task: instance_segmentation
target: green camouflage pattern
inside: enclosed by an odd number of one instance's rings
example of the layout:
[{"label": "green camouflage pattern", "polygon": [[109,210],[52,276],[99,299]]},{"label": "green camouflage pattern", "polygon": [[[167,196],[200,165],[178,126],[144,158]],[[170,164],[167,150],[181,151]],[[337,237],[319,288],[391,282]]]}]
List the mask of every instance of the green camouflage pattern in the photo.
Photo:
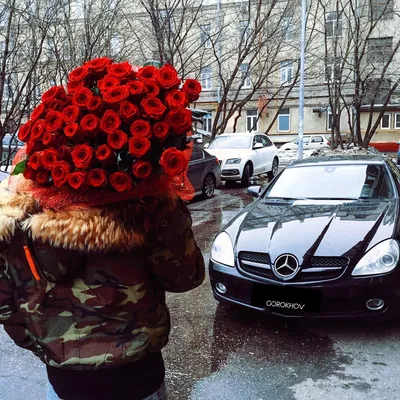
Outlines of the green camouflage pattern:
[{"label": "green camouflage pattern", "polygon": [[204,278],[204,262],[193,236],[190,213],[184,203],[179,201],[174,211],[169,213],[149,234],[147,246],[128,253],[109,252],[84,254],[55,248],[45,243],[35,243],[35,252],[43,269],[49,276],[58,277],[56,281],[43,279],[36,281],[33,277],[24,253],[24,233],[19,227],[10,243],[0,243],[0,322],[18,345],[32,351],[50,366],[77,369],[90,369],[125,364],[142,358],[149,352],[158,351],[167,344],[170,325],[169,313],[165,303],[165,291],[182,292],[190,290],[200,285]]}]

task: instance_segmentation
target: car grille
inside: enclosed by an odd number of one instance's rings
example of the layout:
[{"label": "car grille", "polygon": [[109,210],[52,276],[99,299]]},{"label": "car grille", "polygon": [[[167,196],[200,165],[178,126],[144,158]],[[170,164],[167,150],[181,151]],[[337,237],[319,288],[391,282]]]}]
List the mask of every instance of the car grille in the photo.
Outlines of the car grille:
[{"label": "car grille", "polygon": [[[311,258],[310,266],[303,266],[296,276],[288,282],[309,282],[335,279],[340,277],[349,263],[349,259],[345,257],[326,257],[316,256]],[[272,272],[272,264],[268,253],[248,252],[239,252],[239,264],[242,271],[266,279],[279,281]]]}]

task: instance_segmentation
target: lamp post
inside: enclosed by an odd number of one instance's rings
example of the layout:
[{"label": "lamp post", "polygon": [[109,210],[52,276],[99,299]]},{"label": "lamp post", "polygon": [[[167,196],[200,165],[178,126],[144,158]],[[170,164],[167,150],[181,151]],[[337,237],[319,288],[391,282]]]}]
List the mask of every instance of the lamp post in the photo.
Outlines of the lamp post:
[{"label": "lamp post", "polygon": [[300,73],[299,96],[299,106],[298,129],[298,158],[300,161],[303,157],[303,146],[304,124],[304,84],[305,50],[306,22],[306,4],[307,0],[301,0],[301,28],[300,51]]}]

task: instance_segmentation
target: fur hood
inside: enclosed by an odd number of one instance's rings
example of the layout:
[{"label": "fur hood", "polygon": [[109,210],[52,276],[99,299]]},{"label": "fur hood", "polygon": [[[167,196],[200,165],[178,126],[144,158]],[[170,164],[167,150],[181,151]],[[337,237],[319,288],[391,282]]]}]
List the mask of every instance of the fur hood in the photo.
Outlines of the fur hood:
[{"label": "fur hood", "polygon": [[162,197],[148,198],[144,201],[139,199],[95,208],[84,208],[65,211],[59,211],[41,210],[33,197],[29,194],[15,194],[4,188],[0,193],[0,241],[10,242],[15,234],[18,227],[25,231],[30,230],[34,240],[49,244],[54,247],[70,250],[85,251],[130,251],[145,244],[148,232],[158,224],[161,219],[176,207],[176,194],[168,193]]}]

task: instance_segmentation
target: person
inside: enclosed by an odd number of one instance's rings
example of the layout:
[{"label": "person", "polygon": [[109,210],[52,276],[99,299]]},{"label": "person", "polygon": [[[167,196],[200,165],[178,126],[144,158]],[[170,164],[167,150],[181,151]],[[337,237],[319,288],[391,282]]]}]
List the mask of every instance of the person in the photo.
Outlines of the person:
[{"label": "person", "polygon": [[187,79],[183,86],[173,66],[135,68],[127,63],[115,63],[105,57],[90,61],[70,73],[67,88],[53,87],[43,94],[42,101],[19,131],[19,139],[27,145],[16,157],[13,172],[7,187],[0,193],[0,322],[17,345],[34,353],[45,363],[49,382],[48,399],[78,400],[127,399],[166,399],[165,370],[161,351],[168,341],[170,321],[165,292],[187,292],[203,283],[205,273],[203,257],[193,237],[191,216],[184,202],[194,194],[186,175],[190,150],[189,141],[191,118],[188,102],[196,98],[201,89],[197,81]]}]

